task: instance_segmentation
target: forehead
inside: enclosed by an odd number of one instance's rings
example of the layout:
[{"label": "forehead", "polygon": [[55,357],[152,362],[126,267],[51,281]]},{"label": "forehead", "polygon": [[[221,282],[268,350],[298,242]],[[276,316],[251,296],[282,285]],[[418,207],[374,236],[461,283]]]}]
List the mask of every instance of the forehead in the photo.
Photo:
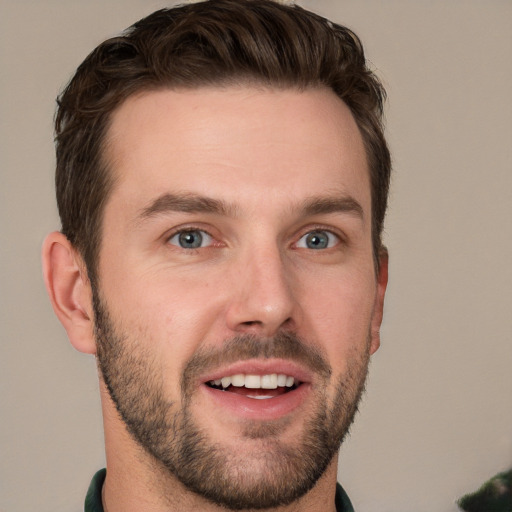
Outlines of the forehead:
[{"label": "forehead", "polygon": [[299,201],[306,195],[350,194],[369,209],[369,174],[361,135],[348,107],[330,89],[318,88],[301,91],[293,89],[268,89],[238,86],[222,88],[202,88],[190,90],[160,90],[142,93],[127,99],[113,115],[107,138],[106,156],[115,184],[107,204],[117,203],[140,208],[163,193],[194,193],[245,205],[249,208],[254,198],[272,198],[272,204]]}]

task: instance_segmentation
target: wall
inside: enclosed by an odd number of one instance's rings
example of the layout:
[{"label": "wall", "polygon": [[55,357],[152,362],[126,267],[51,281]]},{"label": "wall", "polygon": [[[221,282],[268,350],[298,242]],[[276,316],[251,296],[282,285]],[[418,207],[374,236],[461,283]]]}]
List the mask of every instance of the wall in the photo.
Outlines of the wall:
[{"label": "wall", "polygon": [[[505,0],[403,1],[305,0],[302,4],[354,29],[363,38],[368,56],[387,86],[389,97],[387,112],[388,136],[393,152],[395,170],[386,235],[392,259],[382,346],[373,361],[367,395],[351,435],[341,451],[340,477],[358,510],[367,512],[456,511],[454,500],[512,464],[512,264],[512,106],[510,86],[512,79],[512,3]],[[72,350],[52,311],[43,288],[39,258],[40,246],[46,233],[59,227],[54,201],[52,123],[55,96],[91,48],[166,2],[153,0],[45,0],[0,0],[0,184],[0,324],[2,344],[0,362],[0,512],[33,510],[63,512],[82,510],[83,497],[91,475],[104,463],[101,421],[94,360]]]}]

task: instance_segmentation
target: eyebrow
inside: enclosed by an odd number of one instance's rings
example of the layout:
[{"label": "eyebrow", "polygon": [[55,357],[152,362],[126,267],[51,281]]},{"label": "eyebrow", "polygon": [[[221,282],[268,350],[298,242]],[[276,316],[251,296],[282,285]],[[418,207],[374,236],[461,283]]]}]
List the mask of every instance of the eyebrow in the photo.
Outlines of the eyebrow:
[{"label": "eyebrow", "polygon": [[335,213],[345,213],[352,214],[364,220],[364,211],[360,203],[351,196],[336,196],[334,197],[315,197],[306,199],[302,205],[302,210],[306,216],[310,216],[317,215]]},{"label": "eyebrow", "polygon": [[[146,207],[142,209],[137,217],[138,222],[169,212],[202,213],[212,214],[235,217],[237,212],[237,207],[222,200],[194,194],[175,194],[165,193],[154,200]],[[304,216],[310,216],[334,213],[345,213],[352,214],[364,220],[364,211],[359,202],[350,196],[334,196],[330,197],[312,197],[307,199],[300,205],[299,209]]]},{"label": "eyebrow", "polygon": [[163,214],[170,212],[199,213],[205,213],[229,216],[234,216],[236,212],[236,208],[221,200],[193,194],[171,194],[167,193],[158,197],[146,207],[142,209],[136,219],[141,221]]}]

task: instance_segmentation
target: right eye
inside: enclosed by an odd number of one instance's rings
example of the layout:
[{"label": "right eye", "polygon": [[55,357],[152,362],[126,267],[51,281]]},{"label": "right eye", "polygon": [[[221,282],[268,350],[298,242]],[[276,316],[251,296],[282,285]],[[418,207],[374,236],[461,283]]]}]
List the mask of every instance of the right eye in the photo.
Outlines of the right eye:
[{"label": "right eye", "polygon": [[297,247],[302,248],[317,250],[328,249],[335,246],[339,241],[339,237],[333,233],[327,230],[321,229],[316,229],[305,234],[297,243]]},{"label": "right eye", "polygon": [[184,249],[196,249],[212,245],[213,241],[212,237],[205,231],[198,229],[186,229],[178,232],[169,238],[168,242],[173,245],[177,246]]}]

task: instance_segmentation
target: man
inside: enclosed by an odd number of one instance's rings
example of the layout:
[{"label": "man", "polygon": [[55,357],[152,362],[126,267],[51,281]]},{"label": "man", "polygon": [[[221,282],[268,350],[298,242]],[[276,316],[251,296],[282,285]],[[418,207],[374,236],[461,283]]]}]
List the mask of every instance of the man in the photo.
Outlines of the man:
[{"label": "man", "polygon": [[58,100],[56,123],[57,163],[56,186],[63,231],[48,235],[43,250],[45,280],[52,303],[75,349],[97,356],[104,421],[107,467],[94,477],[86,501],[86,511],[207,511],[236,510],[351,511],[352,505],[336,479],[338,449],[353,419],[364,385],[370,356],[377,350],[387,276],[387,254],[381,242],[391,163],[381,127],[383,89],[366,66],[361,44],[352,32],[300,8],[262,0],[213,0],[155,12],[117,37],[103,43],[88,56]]}]

